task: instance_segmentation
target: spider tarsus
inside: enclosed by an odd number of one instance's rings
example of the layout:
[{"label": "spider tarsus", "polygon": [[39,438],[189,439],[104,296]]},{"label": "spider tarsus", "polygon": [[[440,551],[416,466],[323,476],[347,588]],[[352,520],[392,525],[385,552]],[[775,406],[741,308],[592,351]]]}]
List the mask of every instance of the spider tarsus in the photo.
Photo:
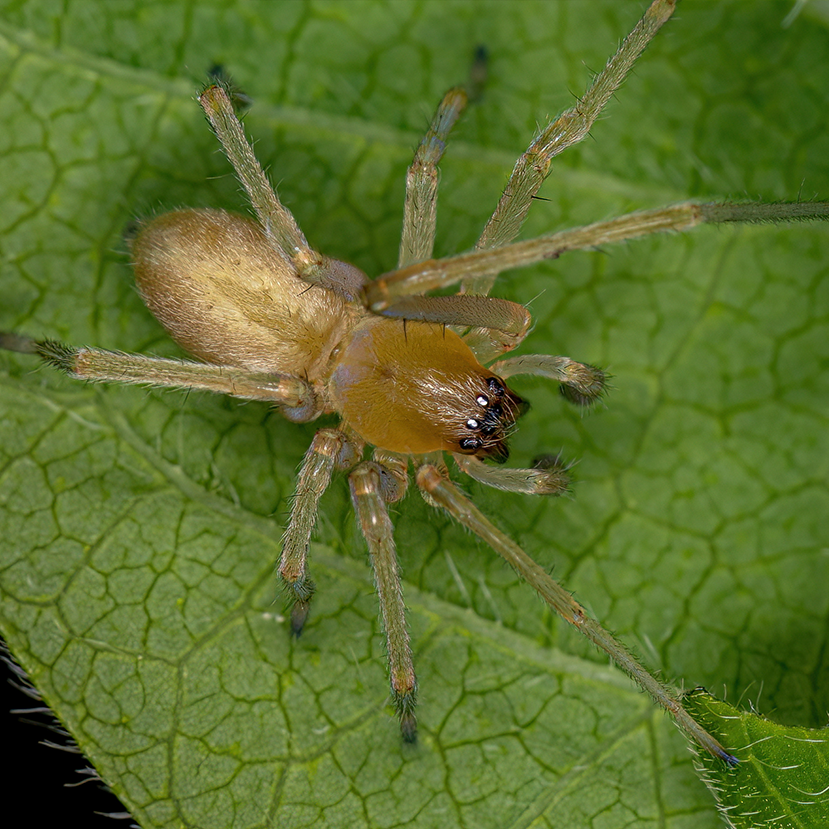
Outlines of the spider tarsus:
[{"label": "spider tarsus", "polygon": [[571,477],[567,472],[568,466],[564,464],[560,454],[544,453],[533,458],[531,468],[540,473],[546,473],[538,479],[534,494],[559,496],[571,491]]},{"label": "spider tarsus", "polygon": [[806,201],[788,202],[776,202],[758,203],[754,202],[744,203],[728,202],[700,204],[699,209],[702,220],[709,223],[726,223],[730,222],[749,223],[777,223],[799,221],[825,220],[829,215],[829,202]]},{"label": "spider tarsus", "polygon": [[225,67],[221,64],[216,63],[211,66],[207,74],[211,85],[221,86],[227,94],[233,107],[234,112],[238,115],[250,108],[254,100],[249,96],[235,83]]},{"label": "spider tarsus", "polygon": [[[739,766],[741,762],[738,758],[727,751],[718,741],[711,737],[711,743],[706,741],[701,743],[712,755],[721,760],[730,768],[735,768]],[[684,700],[699,694],[708,695],[709,693],[704,686],[697,686],[692,689],[683,693],[680,699]]]},{"label": "spider tarsus", "polygon": [[212,80],[204,85],[197,97],[197,99],[210,122],[211,115],[215,115],[221,111],[221,103],[223,98],[227,98],[232,102],[231,93],[227,92],[222,84]]},{"label": "spider tarsus", "polygon": [[533,458],[531,465],[533,469],[558,471],[559,470],[563,471],[566,468],[561,459],[561,454],[543,453]]},{"label": "spider tarsus", "polygon": [[609,375],[601,369],[591,365],[572,362],[567,368],[568,380],[562,382],[560,386],[560,392],[563,397],[570,402],[580,406],[588,406],[594,403],[602,396],[606,389],[606,385]]},{"label": "spider tarsus", "polygon": [[417,723],[416,718],[413,713],[408,713],[400,717],[400,728],[402,737],[406,743],[413,744],[417,742]]},{"label": "spider tarsus", "polygon": [[79,354],[78,349],[50,339],[35,342],[36,348],[34,353],[38,354],[46,363],[60,370],[73,375],[77,373],[77,362]]},{"label": "spider tarsus", "polygon": [[27,354],[38,354],[38,342],[32,338],[11,332],[0,332],[0,349]]},{"label": "spider tarsus", "polygon": [[549,470],[545,475],[534,494],[541,495],[545,495],[560,496],[571,491],[572,485],[572,479],[566,472],[559,470]]},{"label": "spider tarsus", "polygon": [[569,402],[581,407],[588,406],[598,398],[598,395],[592,397],[583,393],[581,390],[574,386],[567,384],[562,384],[559,388],[559,393]]},{"label": "spider tarsus", "polygon": [[393,691],[394,706],[398,714],[401,734],[405,742],[414,744],[417,740],[417,720],[415,715],[416,701],[416,687],[411,690],[403,692]]},{"label": "spider tarsus", "polygon": [[468,98],[470,102],[477,102],[482,98],[488,75],[488,51],[485,45],[481,44],[476,47],[474,53],[467,88]]},{"label": "spider tarsus", "polygon": [[290,605],[291,633],[296,639],[301,635],[309,614],[311,600],[316,588],[315,583],[310,579],[303,577],[294,581],[286,579],[282,574],[283,584],[287,594]]},{"label": "spider tarsus", "polygon": [[291,608],[291,633],[295,638],[299,638],[304,628],[310,609],[310,601],[297,599]]}]

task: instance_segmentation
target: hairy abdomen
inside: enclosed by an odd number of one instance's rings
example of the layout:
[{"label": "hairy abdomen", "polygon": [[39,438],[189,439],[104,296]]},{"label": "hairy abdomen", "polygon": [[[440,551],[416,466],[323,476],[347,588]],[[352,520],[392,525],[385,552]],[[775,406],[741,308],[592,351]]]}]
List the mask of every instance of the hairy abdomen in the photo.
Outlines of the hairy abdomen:
[{"label": "hairy abdomen", "polygon": [[211,363],[237,366],[255,372],[289,373],[304,376],[313,383],[325,375],[331,353],[348,329],[349,307],[346,301],[324,289],[301,281],[288,261],[269,244],[261,228],[252,220],[220,210],[205,209],[170,212],[144,224],[132,244],[137,284],[147,306],[181,347],[196,357]]}]

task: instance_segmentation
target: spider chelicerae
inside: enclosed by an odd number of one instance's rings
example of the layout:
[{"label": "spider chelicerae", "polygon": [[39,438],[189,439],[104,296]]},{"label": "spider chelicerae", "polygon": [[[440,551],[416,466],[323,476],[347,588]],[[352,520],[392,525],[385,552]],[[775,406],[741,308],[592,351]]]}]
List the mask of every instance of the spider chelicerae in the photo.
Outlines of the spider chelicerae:
[{"label": "spider chelicerae", "polygon": [[[275,404],[290,421],[306,422],[328,413],[340,416],[339,426],[319,429],[302,463],[278,570],[292,602],[291,625],[297,635],[305,625],[314,589],[306,563],[320,498],[338,468],[347,471],[353,501],[371,558],[387,643],[392,694],[404,738],[415,739],[417,689],[392,529],[386,505],[403,497],[412,463],[418,488],[428,503],[444,509],[500,553],[552,608],[611,657],[704,748],[731,764],[737,760],[691,718],[672,689],[655,678],[517,545],[497,529],[450,481],[444,457],[449,452],[462,472],[487,485],[527,495],[561,494],[568,486],[567,472],[557,460],[529,470],[505,467],[508,435],[527,405],[505,382],[513,375],[536,375],[558,382],[566,399],[587,406],[604,392],[606,376],[600,369],[562,357],[539,355],[502,357],[523,342],[532,321],[524,306],[487,296],[500,272],[578,249],[593,248],[661,231],[682,231],[701,223],[828,218],[829,204],[822,202],[779,204],[681,204],[632,214],[522,242],[513,242],[555,156],[584,138],[641,53],[674,11],[674,0],[656,0],[580,100],[542,130],[518,160],[500,200],[471,253],[433,261],[438,165],[451,129],[468,101],[468,90],[455,87],[444,96],[409,168],[398,269],[372,279],[352,265],[323,256],[313,249],[264,176],[234,112],[232,92],[220,83],[207,88],[198,99],[251,201],[257,221],[219,210],[179,210],[145,222],[132,241],[136,278],[144,300],[175,341],[200,361],[177,361],[68,345],[14,334],[0,334],[0,347],[34,354],[79,379],[207,390]],[[427,291],[461,285],[455,296],[427,296]]]}]

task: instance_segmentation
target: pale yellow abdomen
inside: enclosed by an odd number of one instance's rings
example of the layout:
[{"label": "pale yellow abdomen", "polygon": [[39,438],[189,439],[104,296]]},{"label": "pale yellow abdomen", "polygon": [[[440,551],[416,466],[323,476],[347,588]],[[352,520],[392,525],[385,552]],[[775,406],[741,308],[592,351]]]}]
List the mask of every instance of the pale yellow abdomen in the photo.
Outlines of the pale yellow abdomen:
[{"label": "pale yellow abdomen", "polygon": [[270,245],[259,225],[245,217],[219,210],[206,209],[169,212],[145,224],[132,244],[137,284],[146,304],[179,345],[194,356],[211,363],[236,366],[253,372],[291,373],[315,382],[325,375],[333,349],[346,332],[348,316],[347,303],[333,293],[302,281],[286,258]]}]

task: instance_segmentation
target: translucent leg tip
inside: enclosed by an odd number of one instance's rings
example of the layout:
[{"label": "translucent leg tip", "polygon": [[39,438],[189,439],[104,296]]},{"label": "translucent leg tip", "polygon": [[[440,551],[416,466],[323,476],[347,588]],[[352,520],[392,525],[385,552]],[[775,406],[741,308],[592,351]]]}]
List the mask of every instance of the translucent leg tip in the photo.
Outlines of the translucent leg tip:
[{"label": "translucent leg tip", "polygon": [[417,742],[417,726],[416,717],[412,714],[403,714],[400,719],[400,727],[402,736],[405,742],[412,744]]},{"label": "translucent leg tip", "polygon": [[297,600],[291,608],[291,630],[293,635],[298,638],[302,632],[308,616],[311,604],[307,601]]}]

